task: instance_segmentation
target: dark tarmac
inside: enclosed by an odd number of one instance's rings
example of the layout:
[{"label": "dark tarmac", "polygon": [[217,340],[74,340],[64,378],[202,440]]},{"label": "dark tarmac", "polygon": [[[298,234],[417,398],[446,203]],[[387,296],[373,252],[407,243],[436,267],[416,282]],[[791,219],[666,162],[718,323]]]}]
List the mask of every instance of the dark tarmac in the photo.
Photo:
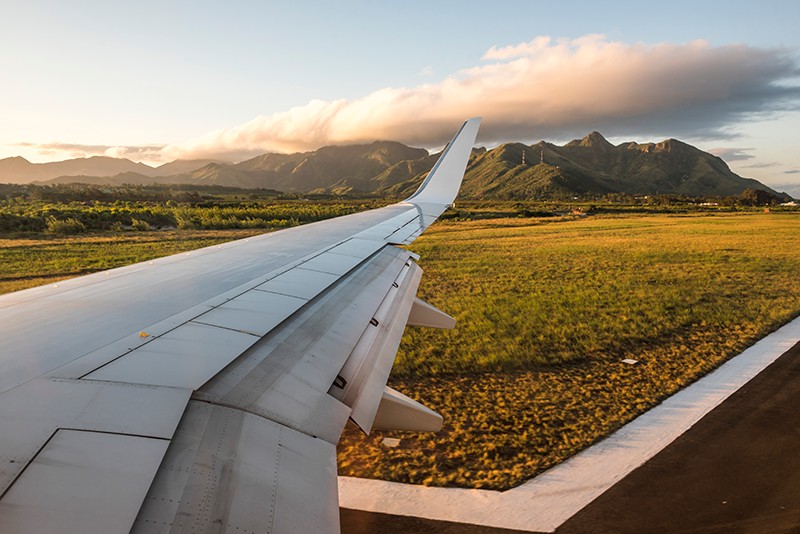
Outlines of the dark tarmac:
[{"label": "dark tarmac", "polygon": [[[560,534],[587,533],[765,533],[800,532],[800,343],[798,343],[667,447],[576,514],[555,531]],[[341,509],[342,534],[398,533],[507,534],[516,531]]]}]

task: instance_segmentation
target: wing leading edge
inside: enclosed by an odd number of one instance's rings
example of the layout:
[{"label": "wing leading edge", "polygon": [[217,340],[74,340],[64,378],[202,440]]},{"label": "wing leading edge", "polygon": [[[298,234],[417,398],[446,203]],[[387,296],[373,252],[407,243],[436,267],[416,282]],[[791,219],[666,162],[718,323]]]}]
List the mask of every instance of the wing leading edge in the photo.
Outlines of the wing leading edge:
[{"label": "wing leading edge", "polygon": [[455,200],[480,121],[471,118],[459,130],[419,189],[406,200],[392,206],[148,262],[0,297],[0,370],[0,531],[29,532],[334,532],[338,530],[335,445],[348,418],[368,433],[374,428],[436,430],[442,417],[385,385],[405,324],[452,327],[453,319],[415,297],[421,274],[414,254],[393,245],[410,243]]}]

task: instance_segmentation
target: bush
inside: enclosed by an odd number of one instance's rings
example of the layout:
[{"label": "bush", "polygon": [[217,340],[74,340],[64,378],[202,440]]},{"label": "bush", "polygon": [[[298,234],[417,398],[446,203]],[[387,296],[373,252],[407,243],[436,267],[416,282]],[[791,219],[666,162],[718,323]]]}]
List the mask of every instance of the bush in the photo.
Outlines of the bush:
[{"label": "bush", "polygon": [[48,233],[68,235],[69,234],[74,234],[86,232],[86,226],[80,221],[74,218],[69,218],[62,220],[57,219],[53,215],[46,218],[46,230]]},{"label": "bush", "polygon": [[147,221],[134,218],[131,218],[131,226],[134,230],[143,231],[150,231],[152,228],[150,224]]}]

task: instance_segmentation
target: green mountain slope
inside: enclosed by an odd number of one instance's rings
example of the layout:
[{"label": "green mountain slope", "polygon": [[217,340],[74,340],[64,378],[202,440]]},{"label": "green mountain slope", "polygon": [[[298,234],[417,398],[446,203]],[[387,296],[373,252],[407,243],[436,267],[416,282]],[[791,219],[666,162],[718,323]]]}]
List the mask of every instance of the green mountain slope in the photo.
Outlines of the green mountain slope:
[{"label": "green mountain slope", "polygon": [[[543,141],[531,146],[515,143],[508,143],[487,151],[474,151],[467,170],[461,192],[461,198],[486,198],[519,199],[544,196],[618,192],[645,195],[662,194],[734,196],[749,188],[777,193],[756,180],[739,177],[719,158],[680,141],[671,139],[656,143],[639,144],[630,142],[614,146],[596,131],[581,139],[559,146]],[[411,167],[412,171],[403,182],[389,190],[404,194],[410,192],[429,168]]]},{"label": "green mountain slope", "polygon": [[635,194],[654,194],[661,193],[690,195],[694,196],[707,194],[726,195],[737,194],[747,188],[769,189],[758,181],[741,178],[730,170],[723,160],[678,140],[670,139],[657,143],[636,144],[632,142],[614,146],[609,143],[597,132],[593,132],[580,141],[576,140],[558,148],[560,154],[579,166],[592,169],[598,177],[619,191]]},{"label": "green mountain slope", "polygon": [[182,160],[178,159],[156,167],[150,175],[162,177],[190,173],[209,164],[216,163],[226,163],[218,160],[201,159],[191,160]]},{"label": "green mountain slope", "polygon": [[245,187],[262,187],[295,193],[320,192],[349,193],[371,193],[385,185],[387,181],[379,176],[390,167],[401,162],[423,159],[429,155],[425,149],[412,148],[396,142],[379,141],[372,144],[324,147],[312,152],[289,154],[265,154],[234,165],[211,164],[190,174],[193,181],[208,182]]},{"label": "green mountain slope", "polygon": [[[592,132],[585,137],[559,146],[543,141],[533,145],[506,143],[490,150],[474,149],[466,172],[460,198],[524,199],[538,197],[617,192],[640,195],[668,194],[725,196],[738,194],[749,188],[777,193],[756,180],[743,178],[733,173],[721,159],[675,139],[643,144],[632,142],[612,145],[599,132]],[[252,188],[260,187],[291,193],[375,194],[401,196],[410,195],[433,166],[439,155],[391,141],[380,141],[369,144],[324,147],[314,151],[291,154],[269,153],[235,164],[204,160],[177,162],[143,172],[141,168],[123,170],[113,176],[86,179],[92,183],[191,183]],[[6,162],[9,169],[32,164],[18,158]],[[180,172],[166,176],[154,176],[153,172],[166,172],[169,168]],[[80,181],[71,176],[52,180],[61,183]]]}]

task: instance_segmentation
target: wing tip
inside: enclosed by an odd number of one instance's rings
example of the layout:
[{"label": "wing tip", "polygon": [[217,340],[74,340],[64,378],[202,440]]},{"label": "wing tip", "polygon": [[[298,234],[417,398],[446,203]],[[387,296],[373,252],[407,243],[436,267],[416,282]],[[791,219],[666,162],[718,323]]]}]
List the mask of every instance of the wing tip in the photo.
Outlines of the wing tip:
[{"label": "wing tip", "polygon": [[446,205],[452,204],[459,191],[472,150],[482,118],[477,116],[466,120],[445,148],[441,155],[416,192],[405,201],[424,202],[429,202]]}]

